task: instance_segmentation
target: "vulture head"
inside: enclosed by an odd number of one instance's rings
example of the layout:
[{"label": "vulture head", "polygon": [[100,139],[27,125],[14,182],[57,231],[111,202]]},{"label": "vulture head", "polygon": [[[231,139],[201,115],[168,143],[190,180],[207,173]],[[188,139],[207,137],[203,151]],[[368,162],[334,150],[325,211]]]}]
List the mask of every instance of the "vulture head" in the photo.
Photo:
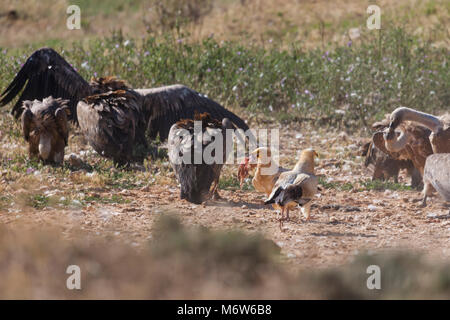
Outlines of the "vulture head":
[{"label": "vulture head", "polygon": [[418,119],[417,114],[411,111],[412,109],[402,107],[395,110],[389,117],[389,121],[386,123],[374,124],[374,128],[378,130],[373,135],[372,140],[374,145],[383,152],[388,155],[397,160],[411,160],[415,168],[422,174],[424,169],[425,161],[428,156],[433,153],[432,147],[429,139],[431,132],[429,128],[431,122],[434,121],[431,117],[425,116],[430,122],[422,121],[421,124],[415,123]]},{"label": "vulture head", "polygon": [[56,99],[49,97],[41,101],[37,100],[31,101],[27,100],[23,102],[23,112],[21,117],[23,133],[25,139],[29,145],[29,156],[37,158],[47,163],[62,164],[64,157],[64,150],[68,140],[68,127],[67,112],[69,111],[68,100]]}]

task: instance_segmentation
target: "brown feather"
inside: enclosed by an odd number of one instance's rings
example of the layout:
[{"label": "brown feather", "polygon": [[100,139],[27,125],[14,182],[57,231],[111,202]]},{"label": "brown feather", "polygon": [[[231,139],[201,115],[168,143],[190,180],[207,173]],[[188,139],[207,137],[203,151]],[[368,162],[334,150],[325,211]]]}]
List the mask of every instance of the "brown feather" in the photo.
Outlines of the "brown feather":
[{"label": "brown feather", "polygon": [[[207,113],[196,113],[194,119],[183,119],[174,124],[170,130],[168,140],[169,156],[169,160],[181,186],[180,193],[180,198],[195,203],[200,203],[212,197],[217,191],[221,170],[227,157],[226,148],[226,129],[233,129],[231,124],[226,118],[221,123],[212,117]],[[201,163],[194,163],[194,152],[201,152],[203,156],[204,149],[210,145],[214,139],[206,142],[203,136],[201,150],[195,150],[193,142],[194,137],[194,121],[202,121],[202,132],[204,133],[211,129],[217,129],[221,131],[223,142],[222,146],[224,150],[222,160],[218,162],[214,161],[212,164],[205,163],[203,157]],[[183,146],[183,141],[178,134],[180,129],[187,130],[190,136],[191,145],[185,149]],[[191,163],[186,163],[185,161],[177,162],[179,156],[183,157],[187,155],[190,156]]]},{"label": "brown feather", "polygon": [[142,109],[141,96],[130,90],[118,90],[89,96],[80,101],[77,107],[80,128],[90,145],[101,155],[105,157],[112,158],[114,162],[120,165],[125,165],[132,161],[143,161],[142,156],[132,154],[136,146],[142,144],[146,146],[145,134],[146,128],[146,122],[142,114]]},{"label": "brown feather", "polygon": [[24,111],[21,116],[22,122],[22,128],[25,140],[29,143],[29,153],[30,157],[37,157],[45,162],[52,163],[61,164],[64,157],[64,149],[67,144],[68,136],[67,110],[69,101],[58,98],[47,97],[42,101],[37,100],[31,101],[24,101],[23,106]]}]

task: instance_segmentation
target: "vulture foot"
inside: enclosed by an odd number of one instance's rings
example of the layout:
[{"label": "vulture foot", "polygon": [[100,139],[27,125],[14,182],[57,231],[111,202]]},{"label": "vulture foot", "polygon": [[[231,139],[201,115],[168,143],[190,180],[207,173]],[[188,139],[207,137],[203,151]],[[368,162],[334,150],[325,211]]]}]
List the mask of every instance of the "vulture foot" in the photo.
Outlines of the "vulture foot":
[{"label": "vulture foot", "polygon": [[214,200],[221,200],[223,199],[219,194],[217,190],[217,188],[214,193],[212,195],[211,199]]}]

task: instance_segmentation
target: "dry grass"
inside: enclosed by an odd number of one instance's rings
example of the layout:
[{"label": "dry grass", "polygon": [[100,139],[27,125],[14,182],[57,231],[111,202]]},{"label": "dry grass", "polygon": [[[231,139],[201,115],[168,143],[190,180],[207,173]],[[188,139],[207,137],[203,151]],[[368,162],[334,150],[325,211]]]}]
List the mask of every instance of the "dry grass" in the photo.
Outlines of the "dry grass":
[{"label": "dry grass", "polygon": [[[266,0],[243,1],[233,0],[229,1],[215,0],[211,12],[200,19],[193,12],[187,18],[196,22],[183,24],[181,30],[186,38],[197,41],[213,34],[218,40],[236,40],[246,44],[253,43],[266,45],[288,46],[294,41],[300,41],[304,47],[311,48],[335,43],[340,44],[348,41],[350,28],[358,28],[365,29],[365,22],[367,18],[366,9],[370,3],[375,3],[382,8],[382,26],[389,27],[389,23],[394,21],[404,26],[406,30],[434,43],[438,46],[449,47],[449,1],[439,0],[366,1],[366,0],[339,1],[283,0],[278,1]],[[161,1],[147,1],[137,0],[124,3],[114,0],[109,0],[97,5],[82,0],[69,3],[77,3],[81,6],[82,22],[82,30],[69,31],[66,27],[66,11],[69,1],[64,0],[54,1],[45,0],[38,3],[32,0],[6,0],[0,12],[0,46],[16,47],[31,43],[49,43],[67,39],[76,40],[108,35],[113,30],[121,29],[127,36],[140,37],[148,32],[160,33],[166,26],[159,22],[169,18],[163,16],[158,5]],[[18,14],[17,19],[4,15],[14,9]],[[176,6],[176,1],[171,1],[172,6]]]}]

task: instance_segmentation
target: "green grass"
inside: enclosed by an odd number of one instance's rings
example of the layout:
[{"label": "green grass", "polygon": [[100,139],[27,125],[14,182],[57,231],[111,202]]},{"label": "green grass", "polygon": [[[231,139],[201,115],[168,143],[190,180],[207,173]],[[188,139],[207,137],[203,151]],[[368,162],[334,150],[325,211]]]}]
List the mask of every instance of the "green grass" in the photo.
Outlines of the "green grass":
[{"label": "green grass", "polygon": [[363,186],[365,190],[378,190],[376,191],[385,190],[406,191],[415,190],[410,186],[406,186],[408,185],[393,182],[389,181],[373,180],[375,181],[360,181],[361,185]]},{"label": "green grass", "polygon": [[319,177],[319,184],[326,189],[331,189],[341,191],[354,191],[358,192],[365,191],[371,191],[373,190],[378,191],[387,190],[402,191],[413,190],[413,188],[409,186],[402,184],[389,181],[373,180],[359,180],[357,183],[345,182],[346,183],[334,181],[328,182],[322,177]]},{"label": "green grass", "polygon": [[12,200],[11,198],[3,195],[0,195],[0,210],[5,210],[10,204]]},{"label": "green grass", "polygon": [[[219,180],[219,189],[232,190],[239,190],[240,188],[240,184],[238,179],[234,176],[222,176]],[[242,190],[248,191],[250,190],[254,190],[254,188],[251,182],[244,182],[243,187],[242,185]]]},{"label": "green grass", "polygon": [[323,179],[324,178],[319,177],[319,181],[320,185],[327,189],[332,189],[342,191],[349,191],[354,189],[354,186],[351,184],[353,183],[345,182],[347,183],[337,182],[328,182]]},{"label": "green grass", "polygon": [[40,209],[47,207],[49,203],[50,198],[44,195],[36,194],[36,195],[31,195],[29,205],[33,207],[33,208]]}]

